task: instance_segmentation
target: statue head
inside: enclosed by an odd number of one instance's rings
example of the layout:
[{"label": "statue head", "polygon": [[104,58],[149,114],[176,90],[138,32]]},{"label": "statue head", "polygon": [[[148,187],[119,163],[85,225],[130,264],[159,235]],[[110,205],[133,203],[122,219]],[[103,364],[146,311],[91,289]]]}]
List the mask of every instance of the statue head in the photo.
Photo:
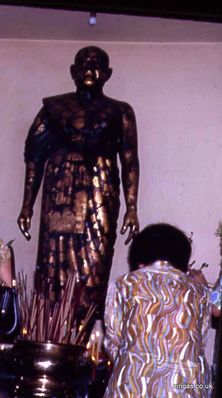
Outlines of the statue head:
[{"label": "statue head", "polygon": [[112,73],[112,69],[109,66],[109,58],[107,53],[103,50],[97,47],[92,46],[88,47],[85,47],[79,50],[76,55],[74,60],[74,64],[70,68],[71,75],[76,84],[77,88],[93,89],[97,89],[102,88],[105,83],[110,77]]}]

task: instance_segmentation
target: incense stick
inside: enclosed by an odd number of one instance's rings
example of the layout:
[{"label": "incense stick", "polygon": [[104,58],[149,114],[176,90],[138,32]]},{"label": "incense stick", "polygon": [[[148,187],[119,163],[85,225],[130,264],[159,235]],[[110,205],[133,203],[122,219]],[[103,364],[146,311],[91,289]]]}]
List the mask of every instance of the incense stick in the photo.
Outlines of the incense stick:
[{"label": "incense stick", "polygon": [[20,307],[21,311],[21,317],[22,323],[21,334],[24,339],[39,341],[50,341],[54,343],[73,344],[81,344],[86,333],[87,327],[92,319],[98,306],[92,303],[81,325],[81,330],[76,331],[76,315],[79,305],[79,299],[82,286],[75,271],[71,270],[69,273],[63,293],[58,301],[54,303],[47,297],[36,291],[31,292],[29,300],[27,290],[27,278],[22,272],[18,277]]}]

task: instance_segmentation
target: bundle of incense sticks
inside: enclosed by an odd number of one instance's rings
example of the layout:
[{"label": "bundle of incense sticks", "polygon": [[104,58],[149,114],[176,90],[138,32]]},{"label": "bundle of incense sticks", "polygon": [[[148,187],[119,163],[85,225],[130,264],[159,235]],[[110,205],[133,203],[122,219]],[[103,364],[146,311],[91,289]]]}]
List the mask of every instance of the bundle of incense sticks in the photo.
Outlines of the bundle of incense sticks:
[{"label": "bundle of incense sticks", "polygon": [[97,365],[99,364],[100,350],[100,333],[97,329],[96,332],[91,334],[90,339],[87,344],[86,347],[88,351],[88,353],[92,360]]},{"label": "bundle of incense sticks", "polygon": [[52,301],[41,293],[35,291],[31,293],[31,297],[28,301],[27,288],[27,279],[23,273],[19,274],[18,279],[18,287],[20,303],[20,307],[22,328],[21,332],[22,338],[41,342],[46,341],[50,341],[54,343],[71,344],[82,344],[87,331],[87,327],[92,318],[95,313],[97,306],[92,304],[88,311],[84,320],[77,331],[76,328],[76,312],[79,304],[77,298],[81,296],[79,290],[81,286],[75,272],[70,271],[68,277],[62,296],[56,303],[52,303]]}]

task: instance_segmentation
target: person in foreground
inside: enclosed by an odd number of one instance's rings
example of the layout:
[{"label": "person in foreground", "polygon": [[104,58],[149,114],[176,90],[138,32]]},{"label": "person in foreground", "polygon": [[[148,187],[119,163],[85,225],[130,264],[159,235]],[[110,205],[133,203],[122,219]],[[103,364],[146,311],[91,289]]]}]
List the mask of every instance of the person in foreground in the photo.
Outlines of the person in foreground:
[{"label": "person in foreground", "polygon": [[160,223],[148,226],[136,235],[130,247],[128,259],[131,271],[110,283],[106,301],[105,317],[106,333],[104,341],[105,348],[113,362],[113,370],[105,393],[104,398],[172,398],[184,395],[188,398],[201,397],[209,397],[212,392],[212,386],[210,382],[210,370],[204,353],[207,335],[210,324],[212,308],[210,301],[210,295],[205,278],[201,271],[189,271],[189,262],[191,254],[191,243],[188,237],[180,230],[172,225]]}]

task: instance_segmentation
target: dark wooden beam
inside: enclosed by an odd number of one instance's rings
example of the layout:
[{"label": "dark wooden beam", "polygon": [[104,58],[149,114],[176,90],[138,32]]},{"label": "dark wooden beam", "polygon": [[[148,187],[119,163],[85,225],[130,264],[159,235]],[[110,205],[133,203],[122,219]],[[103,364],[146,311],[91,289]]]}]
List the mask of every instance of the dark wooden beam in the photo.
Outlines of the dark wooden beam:
[{"label": "dark wooden beam", "polygon": [[217,22],[222,22],[222,5],[219,1],[218,4],[208,1],[202,2],[197,5],[189,5],[188,2],[184,3],[178,1],[172,2],[160,1],[138,0],[114,0],[110,1],[98,0],[87,0],[89,1],[81,0],[77,1],[59,0],[16,0],[12,1],[8,0],[4,1],[0,0],[0,4],[46,8],[60,9],[78,11],[87,11],[120,14],[161,17],[182,19],[199,20]]}]

